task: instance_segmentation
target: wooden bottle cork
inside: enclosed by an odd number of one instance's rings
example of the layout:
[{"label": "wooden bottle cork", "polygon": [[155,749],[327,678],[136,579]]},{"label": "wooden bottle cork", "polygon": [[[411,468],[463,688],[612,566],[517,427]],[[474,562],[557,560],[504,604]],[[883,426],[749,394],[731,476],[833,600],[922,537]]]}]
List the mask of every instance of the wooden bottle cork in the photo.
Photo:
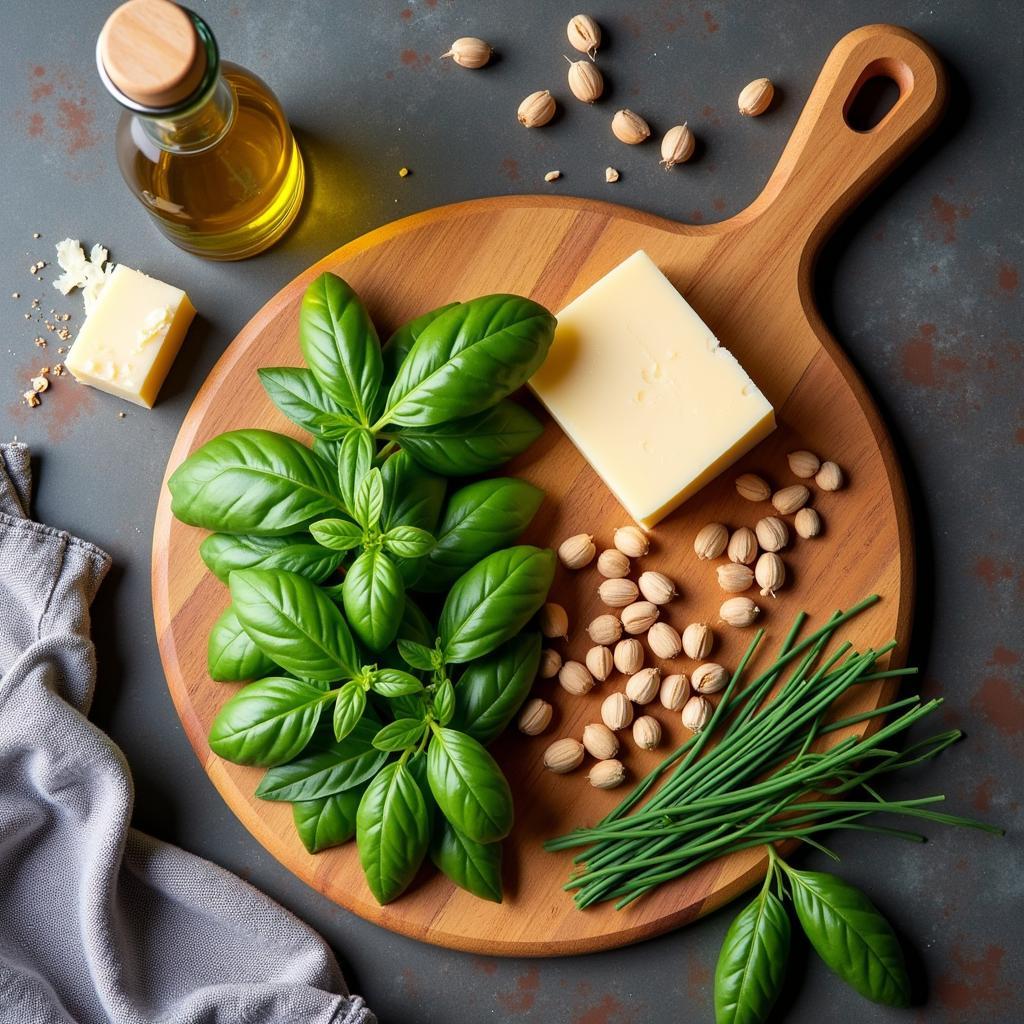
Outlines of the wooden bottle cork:
[{"label": "wooden bottle cork", "polygon": [[188,99],[201,83],[207,67],[206,49],[189,14],[171,0],[129,0],[111,13],[102,30],[99,41],[99,54],[104,68],[112,83],[128,98],[144,106],[156,108],[171,107]]}]

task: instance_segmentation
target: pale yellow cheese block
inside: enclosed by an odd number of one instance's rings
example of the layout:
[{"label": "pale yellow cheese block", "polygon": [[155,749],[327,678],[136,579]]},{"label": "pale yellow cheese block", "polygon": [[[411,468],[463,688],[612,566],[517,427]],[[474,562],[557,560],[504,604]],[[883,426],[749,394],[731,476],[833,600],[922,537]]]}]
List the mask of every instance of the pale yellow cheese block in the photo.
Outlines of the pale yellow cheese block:
[{"label": "pale yellow cheese block", "polygon": [[184,291],[119,264],[86,319],[65,360],[65,366],[78,381],[147,408],[151,408],[196,312]]},{"label": "pale yellow cheese block", "polygon": [[557,315],[558,325],[548,357],[529,383],[544,405],[636,522],[649,529],[773,430],[775,425],[773,408],[731,353],[726,350],[645,252],[639,251],[603,277]]}]

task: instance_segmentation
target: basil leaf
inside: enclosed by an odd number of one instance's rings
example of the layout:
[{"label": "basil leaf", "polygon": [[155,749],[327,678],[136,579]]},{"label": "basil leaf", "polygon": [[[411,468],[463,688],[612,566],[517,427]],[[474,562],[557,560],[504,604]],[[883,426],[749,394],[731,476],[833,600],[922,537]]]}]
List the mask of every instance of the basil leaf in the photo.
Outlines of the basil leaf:
[{"label": "basil leaf", "polygon": [[372,677],[372,687],[375,692],[387,698],[393,698],[421,692],[424,685],[414,676],[398,669],[384,668],[375,672]]},{"label": "basil leaf", "polygon": [[386,754],[372,746],[372,739],[380,727],[379,722],[364,716],[343,740],[339,742],[319,743],[302,757],[271,769],[265,774],[256,790],[256,796],[269,801],[302,801],[323,798],[359,787],[374,775],[386,761]]},{"label": "basil leaf", "polygon": [[438,316],[420,335],[402,363],[388,396],[383,422],[409,426],[430,425],[484,411],[525,383],[544,360],[553,337],[555,320],[547,310],[528,299],[510,295],[488,295],[459,305]]},{"label": "basil leaf", "polygon": [[361,545],[363,541],[363,530],[356,524],[348,520],[337,518],[320,520],[310,525],[310,533],[319,544],[328,549],[339,552],[345,552]]},{"label": "basil leaf", "polygon": [[317,517],[339,509],[340,505],[323,463],[306,447],[289,437],[266,430],[244,429],[221,434],[197,449],[171,475],[168,484],[172,497],[172,513],[184,523],[220,532],[261,535],[288,533]]},{"label": "basil leaf", "polygon": [[341,556],[311,541],[307,534],[301,533],[263,537],[214,533],[205,538],[199,548],[200,555],[207,567],[221,580],[226,583],[231,572],[239,569],[256,568],[278,568],[297,573],[318,584],[326,579],[340,566]]},{"label": "basil leaf", "polygon": [[520,631],[545,602],[554,575],[555,557],[553,551],[524,545],[495,552],[482,560],[457,580],[444,603],[438,627],[442,650],[447,663],[462,663],[487,654]]},{"label": "basil leaf", "polygon": [[357,812],[357,845],[368,887],[379,903],[386,904],[401,894],[413,880],[426,852],[429,842],[428,808],[422,792],[408,769],[401,762],[393,762],[382,768],[364,793]]},{"label": "basil leaf", "polygon": [[524,451],[541,436],[544,426],[531,414],[515,401],[503,400],[492,408],[472,416],[428,426],[403,428],[399,436],[401,445],[419,464],[432,471],[447,476],[477,475],[503,464]]},{"label": "basil leaf", "polygon": [[501,867],[502,853],[502,843],[481,844],[466,837],[441,815],[431,841],[430,854],[435,865],[455,884],[480,898],[498,903],[502,901]]},{"label": "basil leaf", "polygon": [[790,920],[784,906],[770,890],[765,889],[739,913],[727,931],[716,967],[714,993],[716,1024],[759,1024],[767,1020],[782,988],[790,943]]},{"label": "basil leaf", "polygon": [[342,408],[321,388],[310,370],[296,367],[258,368],[260,381],[274,405],[290,420],[311,434],[325,436],[333,432],[332,428],[356,426],[356,421],[345,414]]},{"label": "basil leaf", "polygon": [[352,288],[335,274],[323,273],[309,285],[302,300],[299,322],[299,343],[306,362],[322,388],[342,407],[353,411],[361,423],[368,424],[371,409],[381,384],[382,368],[380,345],[374,326],[364,306]]},{"label": "basil leaf", "polygon": [[366,694],[360,682],[352,680],[346,683],[341,687],[334,704],[333,721],[333,728],[335,739],[340,742],[354,730],[366,710]]},{"label": "basil leaf", "polygon": [[462,487],[451,495],[442,521],[436,532],[436,544],[428,557],[419,589],[437,592],[447,590],[453,581],[486,555],[514,542],[529,524],[543,500],[543,491],[521,480],[512,478],[495,478],[481,481]]},{"label": "basil leaf", "polygon": [[[416,527],[432,534],[440,518],[445,496],[446,482],[441,478],[423,469],[406,452],[400,451],[390,456],[381,467],[381,473],[385,497],[381,520],[381,527],[386,530],[401,525]],[[423,570],[425,563],[422,559],[408,559],[396,557],[395,561],[407,585],[416,582]]]},{"label": "basil leaf", "polygon": [[380,469],[372,468],[363,478],[357,487],[352,506],[352,514],[356,521],[366,529],[377,526],[380,520],[383,507],[384,495]]},{"label": "basil leaf", "polygon": [[241,626],[233,607],[229,605],[212,627],[208,640],[207,655],[208,670],[211,678],[218,681],[239,681],[253,679],[268,675],[274,670],[274,663],[259,649]]},{"label": "basil leaf", "polygon": [[396,526],[387,531],[382,538],[384,546],[398,557],[411,558],[417,558],[427,555],[435,545],[435,541],[432,535],[426,531],[412,526]]},{"label": "basil leaf", "polygon": [[428,312],[408,322],[393,333],[382,347],[382,356],[385,380],[393,382],[400,366],[423,330],[442,314],[459,304],[451,303]]},{"label": "basil leaf", "polygon": [[875,1002],[898,1007],[909,1006],[911,990],[901,947],[890,925],[860,890],[833,875],[787,868],[786,872],[798,918],[805,933],[818,954],[838,976],[862,995]]},{"label": "basil leaf", "polygon": [[357,490],[371,468],[376,451],[373,435],[367,430],[361,428],[348,432],[340,444],[337,463],[338,470],[339,492],[347,509],[354,510]]},{"label": "basil leaf", "polygon": [[298,835],[309,853],[316,853],[328,848],[344,844],[355,835],[357,809],[364,790],[360,788],[313,800],[296,802],[292,804],[293,819]]},{"label": "basil leaf", "polygon": [[387,555],[379,550],[369,549],[363,551],[348,570],[342,585],[342,593],[345,612],[349,622],[359,639],[373,652],[383,651],[395,639],[400,625],[405,597],[403,582],[397,568]]},{"label": "basil leaf", "polygon": [[401,657],[409,666],[423,671],[433,671],[434,665],[433,650],[424,645],[400,638],[397,641],[398,650]]},{"label": "basil leaf", "polygon": [[319,436],[313,438],[311,449],[316,457],[330,467],[330,472],[336,475],[337,471],[338,457],[340,449],[340,441]]},{"label": "basil leaf", "polygon": [[491,843],[503,838],[510,832],[513,822],[513,803],[508,783],[494,759],[475,739],[452,729],[436,728],[427,750],[427,776],[431,792],[448,821],[468,837],[480,843]]},{"label": "basil leaf", "polygon": [[250,569],[232,572],[229,581],[235,611],[242,626],[261,650],[283,669],[303,678],[332,682],[355,675],[358,663],[354,642],[341,612],[324,591],[299,575],[281,570]]},{"label": "basil leaf", "polygon": [[444,679],[438,685],[434,693],[433,702],[433,714],[438,723],[443,726],[449,724],[455,712],[455,696],[453,686],[449,679]]},{"label": "basil leaf", "polygon": [[451,725],[484,744],[492,742],[512,721],[527,698],[535,680],[541,655],[542,641],[540,633],[524,632],[508,641],[487,656],[471,662],[466,668],[455,687],[456,710]]},{"label": "basil leaf", "polygon": [[426,721],[422,719],[410,718],[399,718],[380,729],[374,738],[373,744],[378,750],[390,752],[404,751],[413,747],[419,742],[426,727]]},{"label": "basil leaf", "polygon": [[324,701],[324,690],[300,679],[272,677],[249,684],[237,692],[219,711],[210,727],[209,744],[214,753],[236,764],[272,766],[291,760],[307,745],[316,728]]}]

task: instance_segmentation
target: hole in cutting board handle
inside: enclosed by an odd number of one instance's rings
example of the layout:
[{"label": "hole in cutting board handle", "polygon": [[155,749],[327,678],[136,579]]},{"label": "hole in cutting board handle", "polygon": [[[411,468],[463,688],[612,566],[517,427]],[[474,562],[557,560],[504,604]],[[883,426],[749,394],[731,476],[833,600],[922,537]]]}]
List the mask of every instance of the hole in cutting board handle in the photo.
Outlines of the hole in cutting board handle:
[{"label": "hole in cutting board handle", "polygon": [[876,130],[887,121],[892,112],[909,93],[913,86],[913,75],[909,67],[903,62],[889,59],[881,59],[873,62],[861,73],[844,106],[843,114],[846,125],[859,134],[867,134]]}]

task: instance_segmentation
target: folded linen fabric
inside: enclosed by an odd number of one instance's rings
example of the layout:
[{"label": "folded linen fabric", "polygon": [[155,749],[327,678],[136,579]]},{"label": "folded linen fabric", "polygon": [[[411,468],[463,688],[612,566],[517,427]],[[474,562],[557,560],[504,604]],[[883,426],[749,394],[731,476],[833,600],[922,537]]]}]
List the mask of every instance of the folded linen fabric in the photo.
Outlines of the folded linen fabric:
[{"label": "folded linen fabric", "polygon": [[376,1024],[360,996],[349,996],[333,953],[317,934],[251,886],[207,861],[131,829],[132,779],[120,749],[87,719],[96,678],[95,654],[89,635],[89,607],[110,565],[109,556],[93,545],[28,519],[31,477],[25,445],[0,445],[0,1024]]}]

